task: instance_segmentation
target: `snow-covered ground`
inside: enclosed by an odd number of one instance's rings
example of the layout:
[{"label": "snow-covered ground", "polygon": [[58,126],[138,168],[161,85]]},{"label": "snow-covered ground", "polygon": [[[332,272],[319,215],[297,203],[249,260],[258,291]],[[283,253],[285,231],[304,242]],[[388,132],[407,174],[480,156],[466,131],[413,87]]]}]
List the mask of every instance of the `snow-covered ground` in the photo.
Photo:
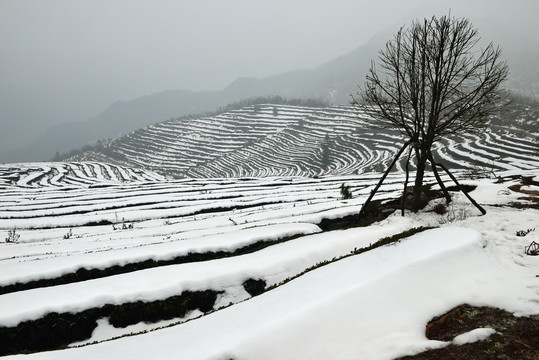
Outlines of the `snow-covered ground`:
[{"label": "snow-covered ground", "polygon": [[[148,359],[388,359],[448,344],[425,338],[425,325],[429,320],[462,303],[503,308],[520,316],[539,313],[539,257],[526,256],[523,249],[533,241],[539,242],[539,210],[508,207],[511,202],[527,203],[511,187],[521,180],[510,175],[527,175],[539,181],[539,171],[517,171],[501,173],[507,181],[500,183],[491,178],[465,182],[479,187],[470,194],[488,211],[484,217],[461,194],[456,194],[447,214],[440,216],[429,210],[440,201],[432,201],[424,211],[402,217],[396,213],[368,227],[322,232],[319,221],[356,213],[372,187],[374,176],[309,179],[293,178],[210,181],[123,184],[70,190],[14,188],[6,189],[0,201],[0,225],[6,234],[14,223],[21,236],[17,244],[0,243],[0,285],[57,277],[82,267],[99,269],[150,259],[166,259],[191,252],[231,250],[259,241],[268,241],[293,236],[286,241],[240,256],[156,267],[86,281],[0,294],[0,326],[13,326],[25,320],[37,319],[49,312],[76,312],[93,307],[139,300],[157,300],[189,290],[215,289],[221,292],[214,307],[226,306],[207,315],[196,311],[183,318],[152,324],[139,323],[120,330],[111,326],[106,319],[100,319],[92,337],[82,343],[98,341],[97,344],[54,351],[6,357],[37,359]],[[265,280],[268,286],[278,284],[321,262],[333,260],[392,235],[421,226],[434,227],[393,244],[331,262],[251,299],[241,284],[248,278]],[[392,174],[379,197],[398,196],[402,174]],[[491,329],[477,329],[454,339],[456,345],[489,337]],[[339,188],[342,183],[350,185],[356,198],[346,201],[340,199]],[[116,220],[114,225],[87,226],[88,221]],[[516,236],[516,231],[537,228],[523,237]],[[48,215],[55,206],[62,214],[56,217]],[[116,337],[134,332],[146,332],[135,336]],[[537,186],[531,185],[522,189],[537,192]],[[53,227],[56,218],[60,227]]]}]

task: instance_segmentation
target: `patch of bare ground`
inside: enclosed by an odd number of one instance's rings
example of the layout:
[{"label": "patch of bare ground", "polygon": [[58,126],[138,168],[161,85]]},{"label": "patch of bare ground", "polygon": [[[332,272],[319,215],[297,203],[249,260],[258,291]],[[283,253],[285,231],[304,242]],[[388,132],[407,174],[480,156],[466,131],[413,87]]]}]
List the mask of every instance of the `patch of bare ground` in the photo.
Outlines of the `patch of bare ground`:
[{"label": "patch of bare ground", "polygon": [[426,337],[432,340],[451,341],[456,336],[478,328],[493,328],[496,332],[484,340],[462,345],[451,344],[445,347],[426,351],[415,355],[402,357],[394,360],[480,360],[485,359],[508,360],[539,360],[539,315],[527,317],[517,317],[503,310],[489,307],[475,307],[467,304],[463,304],[432,320],[426,327]]},{"label": "patch of bare ground", "polygon": [[535,186],[539,186],[539,182],[534,181],[532,177],[528,177],[522,176],[520,184],[516,184],[509,187],[511,191],[523,194],[523,196],[519,197],[518,200],[525,201],[527,202],[513,202],[509,204],[509,206],[520,209],[539,209],[539,190],[532,190],[522,189],[523,187],[532,185]]}]

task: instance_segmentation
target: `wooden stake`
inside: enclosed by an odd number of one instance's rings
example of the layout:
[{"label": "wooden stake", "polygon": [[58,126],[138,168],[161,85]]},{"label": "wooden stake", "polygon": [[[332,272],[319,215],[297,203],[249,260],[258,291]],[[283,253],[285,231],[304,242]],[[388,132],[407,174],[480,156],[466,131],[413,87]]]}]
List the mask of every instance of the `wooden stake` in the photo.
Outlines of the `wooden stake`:
[{"label": "wooden stake", "polygon": [[436,168],[436,164],[434,160],[431,152],[429,151],[427,154],[428,159],[431,164],[432,169],[436,179],[446,199],[446,204],[448,204],[452,201],[451,197],[441,179]]},{"label": "wooden stake", "polygon": [[449,171],[446,166],[441,163],[435,163],[436,166],[440,166],[450,177],[457,186],[457,187],[484,216],[486,214],[486,210],[477,203],[464,189],[453,175]]},{"label": "wooden stake", "polygon": [[406,142],[405,142],[387,169],[378,183],[375,187],[371,192],[368,198],[364,204],[363,205],[360,211],[358,216],[361,218],[367,206],[370,202],[387,176],[398,159],[401,155],[404,150],[410,145],[411,141],[410,140]]}]

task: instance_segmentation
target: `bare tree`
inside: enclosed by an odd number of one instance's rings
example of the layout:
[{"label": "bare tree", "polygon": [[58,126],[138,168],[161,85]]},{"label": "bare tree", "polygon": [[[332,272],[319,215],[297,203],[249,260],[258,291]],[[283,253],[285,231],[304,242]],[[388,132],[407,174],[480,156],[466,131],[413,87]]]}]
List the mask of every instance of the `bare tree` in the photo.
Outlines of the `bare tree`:
[{"label": "bare tree", "polygon": [[[395,163],[405,150],[410,147],[406,168],[412,154],[416,161],[416,174],[413,193],[413,209],[417,211],[421,202],[423,180],[427,162],[431,163],[436,178],[449,202],[451,200],[435,168],[441,167],[457,182],[444,165],[434,159],[431,149],[434,143],[447,136],[480,131],[486,125],[489,114],[498,109],[502,92],[500,85],[508,76],[508,66],[501,59],[501,50],[491,43],[483,48],[478,48],[479,36],[468,20],[443,16],[414,22],[407,28],[403,26],[379,53],[379,71],[373,62],[367,75],[365,85],[351,101],[355,104],[374,126],[398,130],[405,138],[405,142],[392,163],[365,204],[363,210]],[[466,194],[484,215],[484,210]]]}]

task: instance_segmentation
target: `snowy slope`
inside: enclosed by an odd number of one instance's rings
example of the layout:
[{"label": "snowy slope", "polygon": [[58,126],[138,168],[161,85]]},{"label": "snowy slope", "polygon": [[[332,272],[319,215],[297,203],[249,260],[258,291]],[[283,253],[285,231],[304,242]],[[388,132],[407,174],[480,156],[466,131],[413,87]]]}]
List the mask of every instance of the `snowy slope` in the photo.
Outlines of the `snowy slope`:
[{"label": "snowy slope", "polygon": [[105,163],[87,162],[57,163],[24,163],[0,164],[0,189],[13,186],[22,187],[36,187],[53,186],[62,188],[88,186],[95,184],[103,186],[127,182],[147,181],[159,181],[165,179],[162,175],[149,171],[133,168],[114,165]]},{"label": "snowy slope", "polygon": [[[91,184],[11,183],[0,190],[0,228],[5,238],[13,228],[21,236],[16,243],[0,243],[0,328],[20,325],[22,321],[43,319],[49,312],[75,313],[107,306],[163,300],[190,291],[210,290],[219,292],[210,314],[196,310],[181,317],[154,323],[142,323],[114,329],[106,318],[99,319],[83,343],[109,339],[139,331],[150,332],[78,348],[30,354],[24,358],[111,358],[254,359],[344,359],[355,358],[386,359],[445,344],[424,338],[425,322],[461,303],[496,306],[520,315],[539,314],[539,287],[535,275],[539,274],[539,258],[524,255],[524,247],[534,240],[539,242],[538,232],[532,230],[524,237],[515,236],[517,231],[537,227],[538,209],[515,209],[510,203],[531,204],[523,197],[537,190],[538,170],[497,173],[500,179],[469,180],[465,183],[479,187],[471,194],[488,210],[484,217],[461,195],[454,192],[454,203],[445,216],[429,211],[439,200],[433,201],[424,211],[404,217],[394,214],[372,226],[330,231],[324,229],[325,221],[357,214],[379,175],[308,178],[287,177],[238,179],[132,180],[120,182],[96,181]],[[389,245],[331,262],[367,247],[388,236],[421,226],[436,227]],[[401,194],[403,173],[390,174],[377,199],[388,199]],[[277,286],[251,299],[244,284],[247,279],[265,280],[265,288]],[[343,201],[338,190],[343,182],[350,186],[355,199]],[[95,276],[62,282],[62,275],[74,276],[83,268]],[[489,335],[485,329],[462,337],[458,342]],[[304,274],[305,270],[325,262],[331,263]],[[149,330],[175,323],[179,324],[160,330]],[[124,272],[106,273],[119,267]],[[193,254],[207,256],[198,260]],[[8,176],[18,173],[14,167]],[[286,278],[296,278],[283,284]]]},{"label": "snowy slope", "polygon": [[[204,116],[166,121],[140,129],[117,139],[104,147],[75,156],[74,160],[112,161],[181,177],[193,177],[197,178],[220,177],[309,176],[320,175],[346,175],[377,171],[383,171],[404,141],[397,132],[384,129],[371,129],[355,108],[348,106],[317,108],[266,104],[247,107],[213,116]],[[493,116],[489,127],[477,134],[466,134],[457,138],[445,139],[434,146],[434,155],[452,169],[484,169],[491,170],[532,169],[538,167],[536,136],[537,111],[525,106],[518,106],[514,113]],[[404,155],[402,160],[396,167],[403,170]]]},{"label": "snowy slope", "polygon": [[[267,293],[245,302],[192,321],[169,328],[133,337],[129,337],[82,348],[35,354],[30,358],[47,359],[69,358],[82,359],[99,357],[106,359],[125,357],[143,359],[153,356],[160,358],[205,359],[237,358],[242,359],[342,359],[357,358],[384,359],[445,345],[439,342],[426,340],[423,327],[429,319],[461,303],[502,307],[522,315],[539,313],[538,288],[534,275],[539,269],[537,259],[524,257],[514,253],[515,241],[504,239],[505,234],[486,236],[479,231],[461,227],[446,227],[425,232],[403,241],[398,245],[381,248],[328,265]],[[501,213],[489,220],[485,227],[492,227]],[[526,225],[519,222],[516,226]]]}]

